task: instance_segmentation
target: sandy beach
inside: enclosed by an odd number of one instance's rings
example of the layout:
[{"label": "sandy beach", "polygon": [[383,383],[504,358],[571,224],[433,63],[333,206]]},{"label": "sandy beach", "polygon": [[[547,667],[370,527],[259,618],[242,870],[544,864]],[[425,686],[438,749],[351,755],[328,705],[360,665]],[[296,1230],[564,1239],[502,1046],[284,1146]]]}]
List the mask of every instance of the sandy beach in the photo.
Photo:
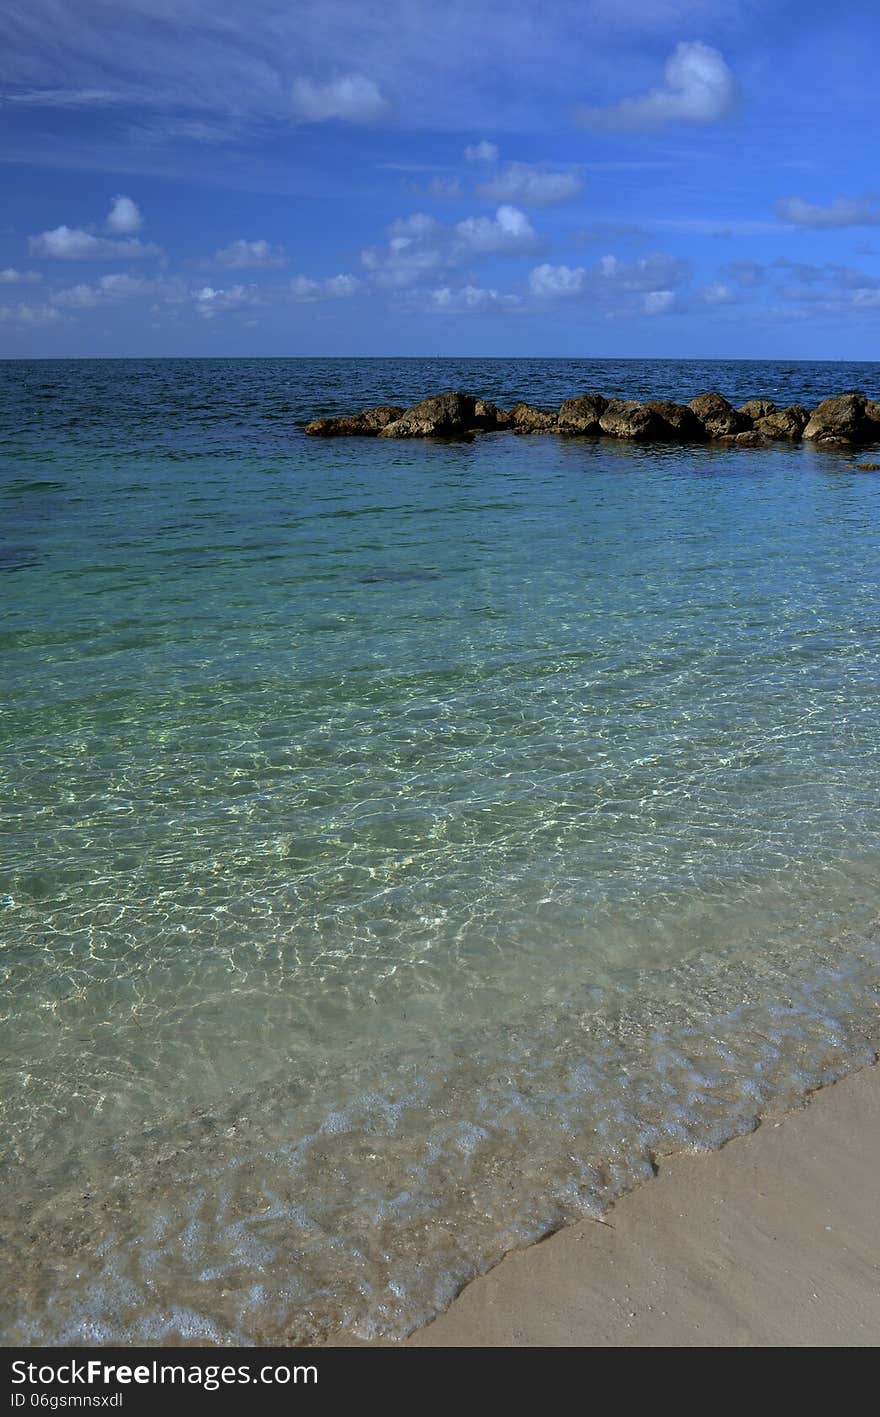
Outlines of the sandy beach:
[{"label": "sandy beach", "polygon": [[870,1066],[819,1092],[801,1110],[766,1119],[759,1128],[713,1153],[674,1155],[661,1162],[656,1178],[620,1199],[602,1223],[587,1221],[563,1230],[539,1244],[508,1255],[494,1270],[470,1284],[444,1315],[406,1340],[413,1346],[874,1346],[880,1339],[880,1071]]}]

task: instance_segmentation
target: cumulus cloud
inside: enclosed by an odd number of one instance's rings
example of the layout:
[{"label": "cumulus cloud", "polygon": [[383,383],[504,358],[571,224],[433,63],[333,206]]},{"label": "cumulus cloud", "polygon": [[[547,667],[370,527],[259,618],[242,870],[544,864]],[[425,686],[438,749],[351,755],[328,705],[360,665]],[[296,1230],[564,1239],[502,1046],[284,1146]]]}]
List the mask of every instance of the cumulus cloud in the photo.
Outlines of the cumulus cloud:
[{"label": "cumulus cloud", "polygon": [[360,74],[349,74],[321,83],[302,78],[293,84],[292,98],[294,109],[299,116],[309,122],[321,122],[334,119],[357,124],[367,124],[377,121],[387,112],[389,105],[375,81]]},{"label": "cumulus cloud", "polygon": [[464,150],[464,157],[467,162],[474,163],[491,163],[497,161],[499,157],[499,150],[496,144],[483,140],[475,144],[466,146]]},{"label": "cumulus cloud", "polygon": [[282,267],[286,262],[283,252],[278,248],[273,249],[265,239],[252,240],[236,239],[228,246],[216,252],[213,258],[214,263],[229,269],[268,269]]},{"label": "cumulus cloud", "polygon": [[160,298],[169,303],[176,303],[185,298],[186,289],[182,281],[177,278],[151,280],[126,274],[107,274],[92,284],[82,283],[55,292],[49,297],[52,304],[64,309],[86,309],[140,297]]},{"label": "cumulus cloud", "polygon": [[730,286],[720,281],[715,281],[701,288],[700,295],[701,300],[708,305],[715,306],[734,303],[737,298],[736,292],[732,290]]},{"label": "cumulus cloud", "polygon": [[456,225],[455,232],[465,247],[476,252],[489,253],[509,252],[527,252],[535,250],[539,243],[538,237],[525,213],[515,206],[505,204],[499,207],[494,218],[482,217],[469,218]]},{"label": "cumulus cloud", "polygon": [[0,269],[0,285],[11,285],[30,284],[39,282],[42,278],[38,273],[30,271],[19,271],[13,268]]},{"label": "cumulus cloud", "polygon": [[560,297],[570,297],[578,294],[583,290],[587,274],[583,267],[572,268],[566,265],[554,265],[543,263],[532,270],[528,279],[529,287],[533,295],[543,299],[552,299]]},{"label": "cumulus cloud", "polygon": [[582,179],[572,172],[551,172],[523,162],[511,162],[507,167],[477,188],[478,194],[488,200],[501,202],[516,203],[526,207],[548,207],[562,204],[572,200],[583,190]]},{"label": "cumulus cloud", "polygon": [[837,198],[827,205],[812,204],[799,197],[791,197],[778,201],[775,211],[781,220],[800,226],[815,228],[834,228],[880,224],[880,204],[868,199],[857,199]]},{"label": "cumulus cloud", "polygon": [[361,259],[365,268],[380,285],[397,288],[409,286],[438,273],[454,263],[452,253],[449,229],[434,218],[424,213],[417,213],[410,217],[396,221],[389,227],[389,240],[385,247],[370,247],[361,251]]},{"label": "cumulus cloud", "polygon": [[46,231],[29,239],[29,250],[32,255],[50,259],[82,260],[105,259],[140,259],[161,255],[161,248],[155,245],[143,243],[134,238],[116,240],[97,236],[83,229],[62,225],[52,230]]},{"label": "cumulus cloud", "polygon": [[317,279],[310,278],[300,274],[291,280],[288,288],[294,301],[301,303],[308,303],[319,300],[345,298],[354,294],[359,286],[358,280],[353,276],[346,274],[339,274],[332,277]]},{"label": "cumulus cloud", "polygon": [[261,293],[258,287],[238,284],[227,288],[216,288],[206,285],[193,291],[192,298],[197,313],[204,319],[212,319],[218,314],[261,303]]},{"label": "cumulus cloud", "polygon": [[456,289],[446,286],[428,291],[428,308],[438,314],[474,314],[515,309],[521,304],[519,298],[511,294],[504,294],[493,288],[484,288],[471,284]]},{"label": "cumulus cloud", "polygon": [[471,217],[450,226],[423,212],[394,222],[389,229],[389,240],[386,246],[366,248],[361,254],[363,265],[379,285],[400,289],[438,278],[475,257],[492,254],[528,254],[539,249],[540,240],[525,213],[516,207],[504,204],[498,208],[494,217]]},{"label": "cumulus cloud", "polygon": [[613,255],[605,255],[592,267],[544,264],[537,266],[530,272],[528,283],[531,294],[541,302],[583,300],[588,299],[597,306],[611,312],[640,312],[653,315],[665,313],[675,307],[676,291],[688,280],[689,268],[686,262],[662,253],[654,253],[636,261],[623,261]]},{"label": "cumulus cloud", "polygon": [[678,43],[665,65],[665,85],[640,96],[605,107],[587,107],[579,110],[579,119],[592,126],[623,130],[652,129],[675,123],[702,125],[719,121],[732,113],[737,100],[737,87],[732,73],[719,50],[698,41]]},{"label": "cumulus cloud", "polygon": [[55,323],[61,318],[59,311],[49,304],[44,304],[36,306],[22,303],[14,306],[0,306],[0,323],[7,323],[24,327],[32,327],[50,325]]},{"label": "cumulus cloud", "polygon": [[646,314],[657,315],[669,312],[675,304],[675,292],[668,290],[655,290],[646,293],[643,298],[643,307]]},{"label": "cumulus cloud", "polygon": [[113,199],[106,223],[107,229],[117,235],[132,235],[140,230],[143,225],[143,217],[136,203],[129,197],[122,195],[116,195]]}]

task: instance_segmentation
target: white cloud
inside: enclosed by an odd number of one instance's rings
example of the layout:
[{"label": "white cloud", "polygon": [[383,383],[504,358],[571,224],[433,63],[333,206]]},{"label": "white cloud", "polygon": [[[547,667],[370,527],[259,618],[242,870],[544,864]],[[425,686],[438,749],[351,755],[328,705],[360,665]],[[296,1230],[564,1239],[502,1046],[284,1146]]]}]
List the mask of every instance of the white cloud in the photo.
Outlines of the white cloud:
[{"label": "white cloud", "polygon": [[202,318],[211,319],[219,314],[244,307],[260,304],[262,299],[258,287],[238,285],[227,288],[216,288],[206,285],[192,292],[192,297],[196,311]]},{"label": "white cloud", "polygon": [[23,272],[13,268],[0,269],[0,285],[8,285],[31,284],[39,282],[42,278],[38,273],[29,271]]},{"label": "white cloud", "polygon": [[653,129],[670,123],[705,124],[719,121],[731,113],[736,103],[737,89],[734,78],[720,51],[701,42],[680,42],[667,60],[665,68],[665,86],[607,107],[582,108],[579,113],[581,120],[593,126],[625,130]]},{"label": "white cloud", "polygon": [[459,200],[464,196],[461,185],[457,178],[436,177],[432,180],[429,187],[430,195],[439,200]]},{"label": "white cloud", "polygon": [[506,252],[510,253],[534,251],[540,242],[525,213],[513,205],[503,205],[498,208],[494,218],[482,217],[469,218],[456,224],[455,231],[465,247],[475,252],[490,253]]},{"label": "white cloud", "polygon": [[432,279],[438,279],[475,257],[492,254],[521,254],[535,251],[540,245],[538,236],[525,213],[513,206],[502,205],[493,217],[471,217],[449,227],[426,213],[416,213],[407,218],[397,220],[389,228],[389,240],[385,247],[366,248],[361,254],[363,265],[379,286],[401,289]]},{"label": "white cloud", "polygon": [[545,263],[534,268],[529,275],[529,288],[534,295],[542,299],[568,297],[579,294],[583,289],[587,271],[582,267],[571,268],[566,265],[553,265]]},{"label": "white cloud", "polygon": [[355,293],[360,284],[356,278],[347,274],[340,274],[329,278],[315,279],[300,275],[291,280],[288,288],[294,301],[304,303],[327,299],[347,298]]},{"label": "white cloud", "polygon": [[376,121],[387,112],[389,105],[375,81],[360,74],[349,74],[320,84],[308,79],[297,79],[293,86],[293,106],[299,116],[309,122],[321,122],[333,119],[359,124],[366,124]]},{"label": "white cloud", "polygon": [[168,302],[178,302],[185,297],[185,285],[177,278],[152,280],[123,274],[107,274],[93,284],[81,283],[53,293],[49,298],[53,305],[68,309],[85,309],[141,297],[159,297]]},{"label": "white cloud", "polygon": [[689,271],[687,261],[662,253],[652,253],[632,261],[622,261],[610,254],[601,258],[598,268],[601,279],[623,291],[641,293],[679,286],[684,283]]},{"label": "white cloud", "polygon": [[111,208],[107,218],[107,229],[117,235],[131,235],[139,231],[143,225],[143,217],[136,203],[129,197],[122,195],[116,195],[112,200]]},{"label": "white cloud", "polygon": [[273,249],[265,239],[253,240],[237,239],[228,246],[216,252],[213,259],[216,264],[231,269],[268,269],[282,267],[287,261],[280,249]]},{"label": "white cloud", "polygon": [[491,163],[497,161],[499,157],[499,150],[496,144],[483,140],[476,144],[466,146],[464,150],[464,159],[470,163]]},{"label": "white cloud", "polygon": [[120,240],[98,237],[83,229],[62,225],[52,230],[46,231],[29,239],[29,249],[32,255],[45,258],[79,260],[106,259],[141,259],[161,254],[161,248],[152,244],[145,244],[134,238]]},{"label": "white cloud", "polygon": [[651,315],[666,313],[672,308],[675,302],[675,292],[668,290],[655,290],[647,293],[643,298],[644,312]]},{"label": "white cloud", "polygon": [[389,228],[390,238],[385,247],[371,247],[362,250],[361,259],[364,267],[380,285],[395,288],[410,286],[454,264],[449,229],[434,218],[424,213],[416,213],[410,217],[396,221]]},{"label": "white cloud", "polygon": [[612,312],[661,314],[673,307],[676,289],[684,284],[689,274],[688,263],[659,252],[633,261],[622,261],[614,255],[605,255],[592,267],[543,264],[534,268],[528,277],[529,290],[538,300],[588,300],[598,307]]},{"label": "white cloud", "polygon": [[736,293],[726,284],[717,281],[704,286],[700,292],[700,297],[704,303],[714,306],[733,303],[737,300]]},{"label": "white cloud", "polygon": [[22,303],[15,306],[0,307],[0,323],[8,323],[25,327],[31,327],[49,325],[55,323],[61,318],[57,309],[47,304],[35,306]]},{"label": "white cloud", "polygon": [[472,314],[515,309],[520,303],[519,298],[511,294],[503,294],[493,288],[482,288],[471,284],[456,289],[446,286],[434,289],[428,292],[429,309],[436,313],[445,314]]},{"label": "white cloud", "polygon": [[527,207],[549,207],[570,201],[582,191],[583,182],[576,174],[569,172],[548,172],[537,166],[521,162],[512,162],[503,170],[477,188],[478,194],[488,200],[517,203]]},{"label": "white cloud", "polygon": [[880,207],[877,202],[866,199],[855,199],[837,198],[825,206],[810,203],[799,197],[791,197],[778,202],[776,208],[777,214],[781,220],[802,226],[816,228],[833,228],[880,224]]}]

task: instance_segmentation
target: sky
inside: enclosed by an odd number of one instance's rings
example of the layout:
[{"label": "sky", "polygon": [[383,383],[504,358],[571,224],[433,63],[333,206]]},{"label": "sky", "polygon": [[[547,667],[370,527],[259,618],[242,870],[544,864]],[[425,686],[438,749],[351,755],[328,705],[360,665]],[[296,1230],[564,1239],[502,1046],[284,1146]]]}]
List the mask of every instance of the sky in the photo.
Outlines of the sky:
[{"label": "sky", "polygon": [[880,166],[878,158],[880,7],[862,0],[545,0],[166,0],[0,0],[0,357],[338,355],[877,359],[880,328]]}]

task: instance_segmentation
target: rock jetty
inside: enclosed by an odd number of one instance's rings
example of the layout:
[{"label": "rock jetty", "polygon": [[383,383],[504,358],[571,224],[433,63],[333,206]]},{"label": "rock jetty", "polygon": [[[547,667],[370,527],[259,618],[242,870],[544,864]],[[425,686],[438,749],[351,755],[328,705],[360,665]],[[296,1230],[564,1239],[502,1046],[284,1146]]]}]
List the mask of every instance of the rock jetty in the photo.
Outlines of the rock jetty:
[{"label": "rock jetty", "polygon": [[504,431],[516,434],[555,433],[564,436],[606,437],[640,441],[704,442],[753,447],[776,441],[807,441],[821,445],[847,447],[880,444],[880,403],[855,390],[825,399],[811,410],[797,404],[780,409],[770,399],[752,398],[736,409],[721,394],[712,391],[699,394],[686,405],[667,400],[642,401],[609,398],[592,391],[565,400],[557,411],[520,402],[508,411],[468,393],[456,391],[433,395],[410,407],[384,405],[348,415],[315,419],[304,426],[307,435],[317,437],[356,436],[360,437],[469,439],[481,434]]}]

